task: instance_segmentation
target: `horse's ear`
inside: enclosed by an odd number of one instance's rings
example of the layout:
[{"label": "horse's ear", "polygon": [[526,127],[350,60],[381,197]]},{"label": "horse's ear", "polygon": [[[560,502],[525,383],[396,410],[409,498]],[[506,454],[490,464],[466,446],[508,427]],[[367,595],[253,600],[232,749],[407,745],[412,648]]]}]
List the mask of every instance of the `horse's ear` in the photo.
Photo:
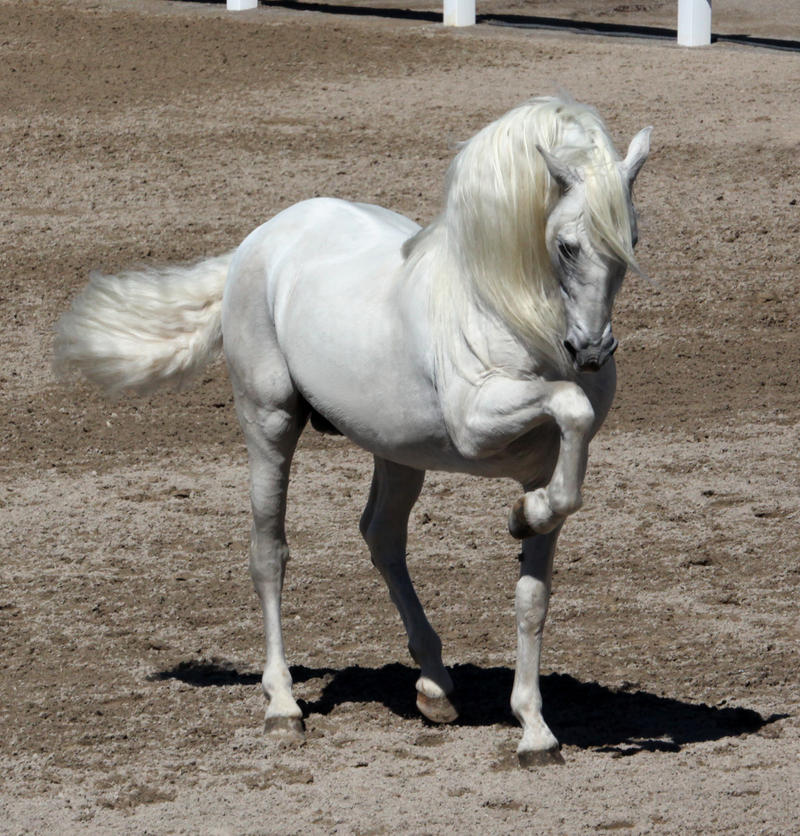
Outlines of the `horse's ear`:
[{"label": "horse's ear", "polygon": [[623,172],[627,178],[629,185],[632,186],[635,179],[648,156],[650,147],[650,134],[652,130],[652,126],[643,129],[635,135],[630,144],[625,159],[621,164]]},{"label": "horse's ear", "polygon": [[551,176],[559,186],[562,192],[566,192],[570,187],[581,181],[582,179],[578,170],[566,164],[541,146],[537,144],[536,148],[542,156],[549,172]]}]

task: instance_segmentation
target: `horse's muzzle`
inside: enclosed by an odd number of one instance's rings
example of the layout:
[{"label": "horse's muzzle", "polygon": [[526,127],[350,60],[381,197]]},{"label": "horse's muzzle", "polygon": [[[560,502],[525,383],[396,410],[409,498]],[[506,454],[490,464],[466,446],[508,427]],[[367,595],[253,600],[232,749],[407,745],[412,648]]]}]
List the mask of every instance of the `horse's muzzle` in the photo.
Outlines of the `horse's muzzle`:
[{"label": "horse's muzzle", "polygon": [[565,339],[564,345],[577,369],[582,372],[596,372],[603,366],[616,350],[619,342],[609,333],[606,337],[595,343],[586,342],[582,345],[578,345],[570,338]]}]

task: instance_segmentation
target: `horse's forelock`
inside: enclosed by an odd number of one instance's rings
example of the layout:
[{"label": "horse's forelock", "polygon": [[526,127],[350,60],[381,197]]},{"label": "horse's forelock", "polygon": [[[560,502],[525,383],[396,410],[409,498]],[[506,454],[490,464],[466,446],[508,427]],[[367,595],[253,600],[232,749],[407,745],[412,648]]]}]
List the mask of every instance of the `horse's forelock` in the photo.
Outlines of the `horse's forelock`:
[{"label": "horse's forelock", "polygon": [[580,171],[584,182],[587,214],[586,220],[593,243],[600,250],[621,260],[638,271],[633,252],[631,234],[629,189],[620,168],[620,160],[602,119],[594,108],[572,102],[551,106],[552,113],[557,119],[557,126],[552,139],[553,145],[545,147],[570,166]]},{"label": "horse's forelock", "polygon": [[632,209],[629,187],[620,168],[619,160],[609,140],[605,147],[604,152],[593,164],[584,167],[586,218],[589,234],[595,247],[605,253],[620,260],[633,270],[639,272],[633,249],[631,214]]}]

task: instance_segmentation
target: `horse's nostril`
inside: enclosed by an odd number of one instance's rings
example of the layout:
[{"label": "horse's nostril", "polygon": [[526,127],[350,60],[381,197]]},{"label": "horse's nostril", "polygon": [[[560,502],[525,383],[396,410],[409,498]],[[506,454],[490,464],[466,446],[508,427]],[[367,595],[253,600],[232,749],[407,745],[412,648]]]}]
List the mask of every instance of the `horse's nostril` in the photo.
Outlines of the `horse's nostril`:
[{"label": "horse's nostril", "polygon": [[575,360],[577,356],[577,350],[572,343],[568,340],[564,340],[564,345],[568,353],[573,360]]}]

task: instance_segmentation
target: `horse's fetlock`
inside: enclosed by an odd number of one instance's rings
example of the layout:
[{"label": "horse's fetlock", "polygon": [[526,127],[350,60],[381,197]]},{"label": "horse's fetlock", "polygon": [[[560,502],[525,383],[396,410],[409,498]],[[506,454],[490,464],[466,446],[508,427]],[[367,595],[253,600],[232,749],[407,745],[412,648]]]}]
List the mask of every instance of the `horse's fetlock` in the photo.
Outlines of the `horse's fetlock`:
[{"label": "horse's fetlock", "polygon": [[262,689],[264,693],[269,699],[273,699],[276,695],[281,694],[290,693],[293,685],[291,674],[286,666],[281,665],[273,667],[267,667],[262,674]]},{"label": "horse's fetlock", "polygon": [[430,631],[427,635],[422,635],[419,631],[415,631],[414,635],[409,637],[408,648],[409,653],[415,662],[422,667],[424,661],[432,658],[440,661],[442,650],[442,642],[438,635],[434,631]]},{"label": "horse's fetlock", "polygon": [[551,487],[548,490],[548,498],[550,506],[554,514],[565,517],[576,512],[582,507],[583,503],[582,497],[580,491],[568,492],[562,489],[555,489]]},{"label": "horse's fetlock", "polygon": [[447,696],[447,691],[439,684],[429,677],[424,676],[420,676],[417,681],[415,687],[417,691],[432,699],[441,699]]},{"label": "horse's fetlock", "polygon": [[529,687],[522,687],[517,684],[512,691],[510,702],[511,711],[523,727],[529,725],[531,718],[540,715],[542,703],[541,696],[537,689]]}]

